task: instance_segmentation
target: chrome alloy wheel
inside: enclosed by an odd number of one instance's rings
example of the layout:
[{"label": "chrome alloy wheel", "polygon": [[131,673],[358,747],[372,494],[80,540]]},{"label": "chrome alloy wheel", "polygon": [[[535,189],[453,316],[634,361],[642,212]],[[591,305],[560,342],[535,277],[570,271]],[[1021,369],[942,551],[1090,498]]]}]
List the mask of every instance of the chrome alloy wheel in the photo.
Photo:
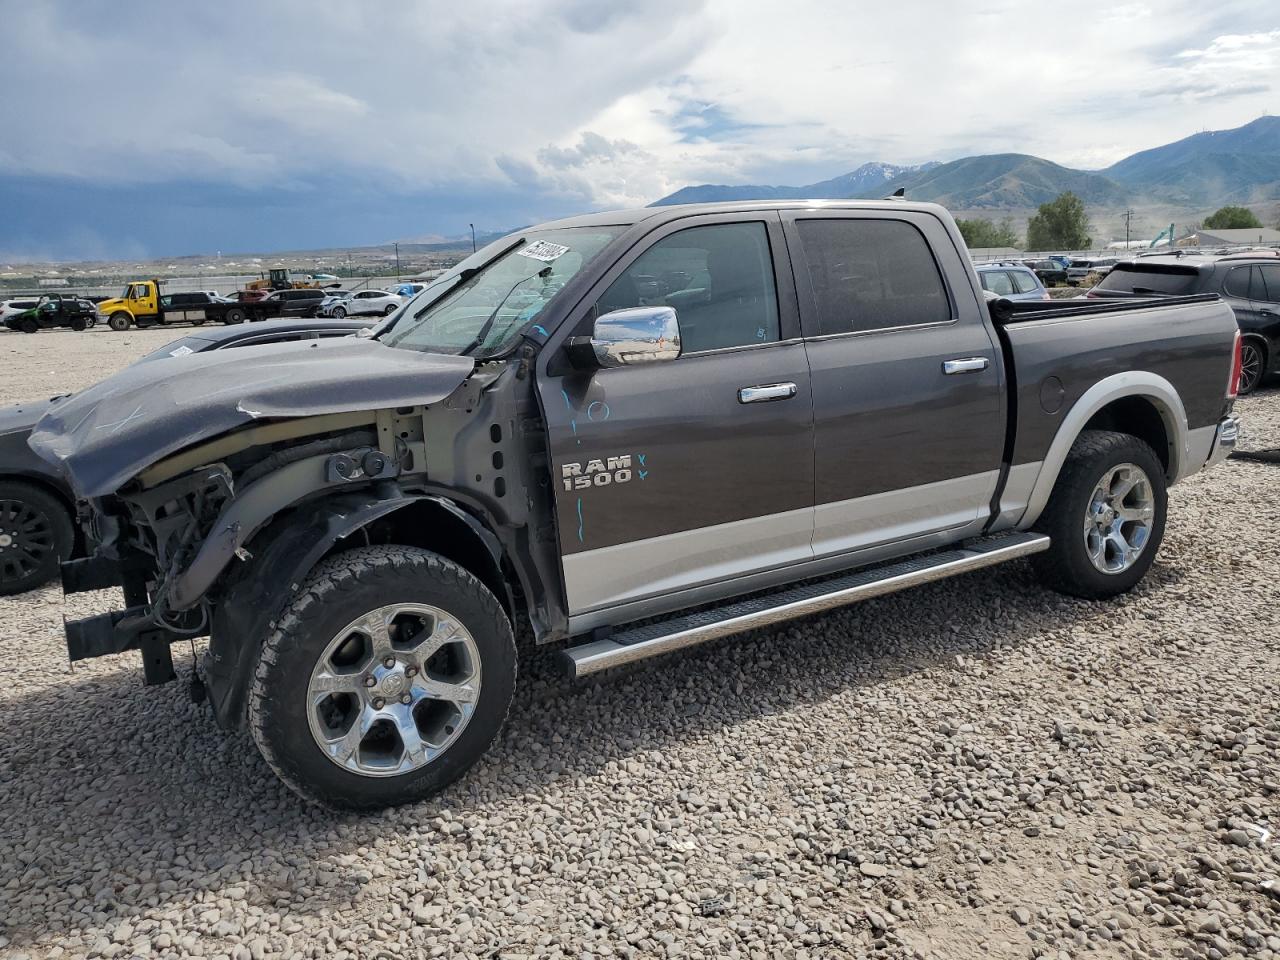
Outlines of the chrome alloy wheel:
[{"label": "chrome alloy wheel", "polygon": [[374,777],[401,775],[422,768],[443,754],[462,732],[475,711],[481,684],[480,654],[474,640],[460,622],[442,609],[420,604],[395,604],[380,607],[352,622],[330,641],[314,668],[307,690],[308,720],[314,739],[328,758],[349,772]]},{"label": "chrome alloy wheel", "polygon": [[1087,553],[1096,569],[1107,574],[1118,574],[1132,567],[1145,548],[1151,534],[1155,515],[1155,503],[1151,481],[1143,469],[1132,463],[1123,463],[1108,469],[1096,486],[1085,514],[1083,531]]}]

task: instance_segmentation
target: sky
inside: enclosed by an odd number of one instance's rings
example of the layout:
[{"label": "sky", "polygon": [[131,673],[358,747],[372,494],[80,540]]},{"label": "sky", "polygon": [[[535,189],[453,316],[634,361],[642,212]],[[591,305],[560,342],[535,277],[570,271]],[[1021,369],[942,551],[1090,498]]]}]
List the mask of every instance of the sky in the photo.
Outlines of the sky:
[{"label": "sky", "polygon": [[225,0],[213,5],[141,0],[88,4],[74,0],[0,0],[5,68],[0,91],[0,260],[139,257],[369,245],[495,231],[576,212],[647,204],[689,183],[808,183],[847,172],[870,160],[909,164],[999,151],[1029,153],[1070,166],[1099,169],[1131,153],[1204,130],[1231,128],[1280,109],[1280,0],[1076,0],[1063,4],[1030,4],[1022,0],[630,0],[470,0],[443,4],[434,0]]}]

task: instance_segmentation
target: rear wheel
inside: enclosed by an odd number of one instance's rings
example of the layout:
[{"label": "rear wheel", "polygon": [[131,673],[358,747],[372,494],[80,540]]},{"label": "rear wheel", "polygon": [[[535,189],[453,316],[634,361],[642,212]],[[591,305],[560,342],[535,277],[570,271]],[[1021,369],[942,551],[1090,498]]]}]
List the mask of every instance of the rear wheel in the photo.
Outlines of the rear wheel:
[{"label": "rear wheel", "polygon": [[1033,557],[1031,564],[1042,581],[1055,590],[1088,599],[1102,599],[1128,591],[1147,574],[1163,538],[1167,505],[1167,490],[1163,467],[1148,444],[1131,435],[1107,431],[1085,431],[1072,446],[1053,491],[1035,529],[1051,536],[1050,549]]},{"label": "rear wheel", "polygon": [[14,481],[0,481],[0,596],[25,592],[46,583],[57,575],[61,560],[69,558],[74,542],[74,530],[70,510],[53,495],[30,484]]},{"label": "rear wheel", "polygon": [[465,774],[487,749],[502,727],[514,689],[517,657],[510,624],[494,595],[469,572],[437,554],[402,546],[371,546],[330,557],[311,574],[262,647],[249,694],[249,725],[263,756],[285,783],[307,800],[338,808],[371,810],[423,799]]},{"label": "rear wheel", "polygon": [[130,326],[131,318],[128,313],[121,311],[111,314],[108,320],[108,325],[112,331],[122,332],[128,330]]},{"label": "rear wheel", "polygon": [[245,318],[245,312],[239,308],[232,308],[227,311],[224,316],[224,323],[229,324],[238,324],[244,322]]},{"label": "rear wheel", "polygon": [[1245,395],[1251,393],[1262,381],[1266,368],[1267,355],[1265,347],[1254,338],[1244,338],[1241,343],[1241,375],[1239,387],[1239,395]]}]

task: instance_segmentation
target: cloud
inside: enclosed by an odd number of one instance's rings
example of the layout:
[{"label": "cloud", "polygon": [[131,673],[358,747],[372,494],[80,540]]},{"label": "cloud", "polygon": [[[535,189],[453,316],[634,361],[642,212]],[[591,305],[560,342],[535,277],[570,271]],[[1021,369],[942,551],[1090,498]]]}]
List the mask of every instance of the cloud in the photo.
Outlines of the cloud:
[{"label": "cloud", "polygon": [[[354,236],[385,229],[389,237],[456,232],[474,217],[493,216],[495,228],[584,209],[643,204],[691,182],[809,182],[840,174],[870,160],[911,163],[983,152],[1027,152],[1069,165],[1104,166],[1130,153],[1204,129],[1234,126],[1275,107],[1280,41],[1271,5],[1245,0],[1076,1],[1064,33],[1062,11],[1005,0],[943,4],[930,0],[835,5],[817,0],[654,0],[632,5],[592,0],[545,0],[353,4],[329,0],[228,0],[212,6],[133,0],[87,6],[68,0],[0,1],[6,32],[5,90],[0,110],[0,199],[34,180],[83,186],[78,196],[197,196],[237,205],[248,246],[286,195],[352,211],[344,229]],[[0,246],[43,247],[49,224],[7,218]],[[105,214],[85,208],[83,237],[111,235]],[[202,221],[187,215],[193,244],[206,242]]]}]

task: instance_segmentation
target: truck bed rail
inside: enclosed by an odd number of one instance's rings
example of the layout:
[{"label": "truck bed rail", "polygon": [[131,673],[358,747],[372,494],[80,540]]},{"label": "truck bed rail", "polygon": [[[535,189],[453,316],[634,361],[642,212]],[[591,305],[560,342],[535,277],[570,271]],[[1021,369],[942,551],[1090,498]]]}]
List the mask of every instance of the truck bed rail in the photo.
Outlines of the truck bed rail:
[{"label": "truck bed rail", "polygon": [[1193,295],[1135,298],[1074,298],[1069,300],[1047,301],[1012,301],[1002,297],[989,303],[989,311],[994,322],[1003,325],[1049,319],[1062,319],[1077,316],[1111,313],[1131,312],[1141,310],[1189,305],[1219,301],[1217,292]]}]

